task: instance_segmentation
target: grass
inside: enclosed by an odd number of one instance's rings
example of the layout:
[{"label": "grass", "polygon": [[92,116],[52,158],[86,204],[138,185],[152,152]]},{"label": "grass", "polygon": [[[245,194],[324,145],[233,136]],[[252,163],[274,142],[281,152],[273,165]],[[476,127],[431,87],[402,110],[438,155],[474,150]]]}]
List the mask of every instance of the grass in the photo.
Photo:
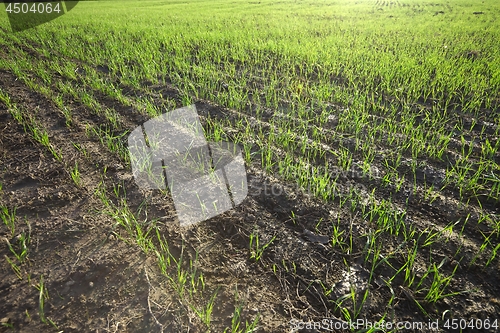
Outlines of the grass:
[{"label": "grass", "polygon": [[[5,237],[4,239],[11,254],[16,258],[12,259],[5,255],[4,256],[7,262],[10,266],[17,277],[22,281],[24,273],[22,267],[30,264],[28,258],[29,252],[29,248],[31,244],[31,235],[32,231],[31,226],[26,218],[26,224],[27,230],[24,230],[16,236],[16,234],[20,228],[20,226],[16,224],[16,207],[10,209],[4,206],[0,206],[0,217],[9,232],[9,237]],[[28,281],[29,279],[29,273],[28,275]]]},{"label": "grass", "polygon": [[78,167],[78,163],[76,161],[74,168],[73,167],[70,171],[70,175],[73,181],[77,187],[79,187],[83,184],[82,183],[80,172]]},{"label": "grass", "polygon": [[211,320],[214,304],[216,299],[217,293],[214,293],[208,302],[206,306],[200,309],[193,305],[191,305],[191,309],[195,312],[208,329],[210,329]]},{"label": "grass", "polygon": [[51,142],[47,130],[40,125],[35,118],[33,114],[30,110],[26,110],[23,106],[19,106],[14,102],[12,102],[8,96],[0,91],[0,101],[4,103],[9,109],[10,114],[23,126],[25,132],[31,133],[33,139],[37,142],[46,147],[56,160],[60,162],[63,159],[61,151],[55,147]]},{"label": "grass", "polygon": [[258,315],[250,324],[247,320],[245,323],[245,327],[241,327],[239,326],[243,326],[241,322],[241,312],[243,308],[241,305],[240,305],[236,307],[232,317],[231,326],[231,328],[225,328],[227,329],[223,332],[226,333],[248,333],[255,332],[259,326],[257,326],[259,319]]},{"label": "grass", "polygon": [[[149,220],[139,221],[137,217],[141,212],[143,208],[139,208],[136,212],[132,212],[127,202],[125,188],[119,184],[114,186],[109,193],[103,181],[95,190],[95,195],[101,202],[104,208],[102,213],[110,216],[116,222],[115,226],[123,228],[129,237],[121,236],[118,229],[113,233],[126,242],[131,239],[146,254],[153,253],[157,260],[158,267],[161,273],[166,279],[180,302],[197,316],[210,332],[213,311],[217,300],[217,290],[213,291],[204,306],[200,306],[200,301],[207,293],[203,272],[199,270],[198,254],[193,258],[187,259],[185,253],[185,245],[181,246],[180,252],[177,256],[172,253],[167,239],[161,234],[155,220]],[[233,320],[233,332],[253,332],[258,322],[258,317],[251,323],[246,322],[244,330],[239,329],[242,325],[239,317]],[[156,320],[155,320],[162,330],[164,326]],[[118,200],[118,205],[113,202],[112,197]],[[151,285],[147,271],[146,270],[147,281]]]},{"label": "grass", "polygon": [[[0,60],[0,68],[11,70],[22,82],[54,103],[68,129],[76,123],[73,103],[78,103],[100,120],[87,126],[86,135],[93,138],[127,164],[129,158],[124,140],[129,131],[129,113],[151,118],[182,105],[205,99],[222,107],[220,113],[204,116],[204,132],[210,141],[234,141],[242,145],[246,164],[282,181],[292,183],[325,204],[348,214],[316,224],[317,231],[327,232],[332,249],[348,256],[357,251],[355,238],[361,238],[363,262],[370,273],[370,280],[382,270],[391,272],[386,281],[393,295],[399,285],[412,297],[420,312],[428,314],[428,306],[464,291],[453,289],[455,276],[464,272],[457,266],[445,268],[440,259],[421,256],[456,237],[467,238],[480,223],[482,228],[475,240],[475,253],[467,257],[465,244],[449,255],[471,267],[492,267],[498,260],[500,225],[490,206],[500,200],[499,155],[500,120],[498,111],[500,96],[499,25],[490,18],[500,10],[494,0],[472,5],[487,14],[480,16],[469,13],[473,1],[459,0],[450,5],[438,0],[434,6],[399,0],[398,5],[384,6],[374,2],[322,1],[237,3],[196,1],[181,5],[151,1],[121,7],[110,2],[80,3],[78,12],[18,35],[1,34],[6,50],[16,56]],[[157,258],[158,266],[180,299],[194,303],[189,307],[209,329],[216,293],[211,293],[200,308],[192,299],[204,290],[204,279],[193,258],[175,257],[152,221],[139,219],[126,198],[123,188],[115,187],[113,202],[102,182],[95,193],[118,228],[126,231],[124,238]],[[66,159],[38,119],[0,88],[0,101],[31,136],[59,161]],[[443,197],[456,209],[456,214],[444,214],[446,221],[432,222],[429,227],[411,222],[416,207],[435,207]],[[338,310],[346,319],[360,317],[369,294],[357,295],[353,288],[347,297],[337,301]],[[263,245],[257,233],[248,236],[250,259],[259,264],[276,235]],[[2,206],[1,217],[13,237],[15,212]],[[80,168],[76,162],[69,172],[74,184],[81,186]],[[166,97],[157,91],[158,86],[174,88],[178,101]],[[58,52],[52,59],[33,56],[38,50]],[[322,280],[325,297],[332,297],[332,287]],[[243,330],[238,320],[232,324],[231,333]],[[89,160],[89,155],[79,143],[73,146]],[[418,264],[425,263],[425,272],[416,274]],[[294,228],[301,225],[292,211]],[[395,244],[391,250],[384,246],[388,241]],[[367,230],[357,232],[359,223]],[[256,327],[248,324],[245,332]],[[241,315],[236,309],[233,319]],[[442,10],[444,15],[432,15]]]},{"label": "grass", "polygon": [[[31,228],[29,224],[28,225],[29,230],[28,233],[21,233],[17,238],[16,236],[17,244],[13,245],[11,243],[8,239],[7,244],[11,252],[21,264],[25,261],[28,255],[28,253],[31,237]],[[20,250],[16,251],[16,246]]]},{"label": "grass", "polygon": [[43,323],[48,323],[47,319],[45,315],[45,300],[48,299],[48,296],[44,283],[43,275],[41,275],[39,284],[36,286],[39,291],[39,314],[40,318]]},{"label": "grass", "polygon": [[[58,329],[57,325],[49,318],[45,316],[45,306],[46,302],[49,298],[48,292],[44,281],[43,275],[40,275],[40,280],[38,284],[34,286],[39,292],[39,295],[38,300],[39,306],[38,311],[41,322],[45,324],[53,326],[56,329]],[[25,313],[28,315],[28,312]]]},{"label": "grass", "polygon": [[[117,226],[123,227],[127,231],[128,235],[145,253],[154,252],[158,260],[158,264],[161,271],[168,279],[172,287],[178,294],[181,299],[185,297],[184,293],[187,288],[190,294],[195,293],[200,286],[203,288],[203,275],[198,276],[192,260],[189,261],[189,269],[185,271],[184,266],[183,251],[178,258],[171,254],[167,241],[161,237],[158,231],[154,226],[154,221],[138,221],[136,217],[139,212],[133,213],[127,203],[126,195],[124,188],[119,185],[113,187],[112,193],[120,200],[118,204],[113,203],[109,197],[104,182],[101,182],[95,193],[105,207],[104,213],[113,218]],[[154,229],[158,242],[158,247],[153,243],[152,232]],[[176,273],[172,275],[169,274],[169,269],[172,264],[176,269]],[[206,316],[202,317],[206,320],[208,315],[205,311]],[[118,236],[126,241],[128,239]]]},{"label": "grass", "polygon": [[15,233],[16,207],[12,208],[14,209],[9,209],[8,207],[2,206],[0,208],[0,218],[3,222],[5,226],[9,229],[11,238],[14,237]]},{"label": "grass", "polygon": [[23,278],[23,276],[21,268],[13,261],[7,256],[5,254],[5,257],[6,261],[7,261],[18,278],[20,280],[24,279]]},{"label": "grass", "polygon": [[268,242],[263,245],[259,245],[259,235],[256,233],[252,233],[251,235],[250,233],[249,243],[250,255],[250,259],[254,259],[257,262],[261,259],[263,255],[266,248],[270,246],[276,238],[276,236],[273,236]]},{"label": "grass", "polygon": [[128,134],[125,132],[115,135],[110,127],[104,126],[98,127],[87,127],[86,130],[88,136],[97,138],[98,140],[112,152],[116,154],[121,157],[125,161],[129,161],[129,154],[127,149],[122,139]]},{"label": "grass", "polygon": [[90,157],[90,155],[86,149],[81,144],[72,142],[72,144],[75,148],[76,149],[85,157],[83,158],[89,159]]}]

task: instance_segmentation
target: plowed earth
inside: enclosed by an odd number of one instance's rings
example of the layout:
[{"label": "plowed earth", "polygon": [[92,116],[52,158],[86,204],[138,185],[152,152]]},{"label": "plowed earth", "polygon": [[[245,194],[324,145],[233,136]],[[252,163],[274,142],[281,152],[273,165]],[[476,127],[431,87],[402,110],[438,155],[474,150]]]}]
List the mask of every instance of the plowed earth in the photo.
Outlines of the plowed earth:
[{"label": "plowed earth", "polygon": [[[423,272],[430,258],[442,263],[442,273],[447,276],[459,265],[446,292],[464,292],[429,304],[404,286],[399,275],[389,287],[386,281],[394,274],[384,264],[372,271],[370,262],[365,261],[365,234],[371,227],[359,214],[335,202],[323,203],[288,183],[267,174],[256,165],[247,165],[249,195],[237,208],[188,229],[180,229],[170,195],[156,191],[143,191],[135,185],[130,167],[119,156],[108,151],[97,138],[86,135],[85,124],[99,125],[105,121],[77,102],[71,104],[73,117],[71,126],[66,126],[64,117],[52,102],[29,88],[10,71],[0,71],[0,86],[17,105],[29,110],[48,131],[51,143],[61,151],[63,159],[59,161],[12,117],[5,105],[0,103],[0,206],[16,207],[16,234],[12,237],[4,224],[0,228],[0,317],[6,325],[0,328],[2,332],[34,332],[57,331],[52,325],[41,323],[38,285],[42,274],[48,296],[43,313],[63,332],[202,332],[208,329],[185,303],[179,299],[160,271],[153,253],[145,254],[112,218],[103,213],[105,207],[94,193],[103,183],[112,201],[119,202],[113,187],[120,186],[131,208],[141,221],[155,221],[155,226],[166,239],[174,255],[194,260],[198,251],[197,269],[203,272],[206,284],[204,300],[218,290],[212,316],[211,331],[220,332],[230,326],[235,307],[243,304],[242,319],[251,322],[259,314],[258,332],[288,332],[291,320],[319,321],[323,318],[342,318],[334,302],[354,289],[359,302],[367,288],[370,292],[361,313],[362,317],[374,321],[380,320],[386,311],[391,321],[429,321],[415,301],[435,320],[448,310],[456,318],[496,318],[500,312],[500,265],[497,258],[489,266],[469,264],[483,242],[482,225],[469,221],[461,236],[454,230],[417,254],[415,267]],[[449,193],[430,204],[423,202],[421,193],[410,195],[403,190],[393,196],[393,202],[407,211],[405,223],[411,223],[419,230],[441,230],[451,221],[461,219],[474,209],[474,203],[465,212],[458,202],[456,193]],[[124,134],[149,119],[132,108],[101,96],[98,102],[113,107],[120,115]],[[15,260],[7,244],[15,245],[20,233],[30,233],[27,261],[19,265],[21,280],[6,259]],[[344,253],[331,246],[332,222],[341,220],[341,231],[352,234],[352,253]],[[206,117],[231,119],[236,112],[199,100],[196,106],[203,122]],[[430,163],[416,176],[419,184],[439,182],[443,174],[443,165]],[[258,262],[249,258],[249,236],[256,231],[263,245],[275,237]],[[176,88],[150,85],[150,90],[173,99],[182,107]],[[384,238],[384,254],[393,253],[405,245],[393,237]],[[342,175],[345,185],[369,185],[373,180],[353,175]],[[76,162],[79,167],[83,185],[77,187],[68,172]],[[498,202],[483,201],[483,210],[499,213]],[[326,296],[319,281],[335,288]],[[346,299],[342,306],[355,307],[352,299]],[[73,143],[85,148],[88,153],[85,157]],[[450,259],[458,250],[463,260]],[[400,258],[390,258],[396,264]],[[301,332],[315,332],[304,328]]]}]

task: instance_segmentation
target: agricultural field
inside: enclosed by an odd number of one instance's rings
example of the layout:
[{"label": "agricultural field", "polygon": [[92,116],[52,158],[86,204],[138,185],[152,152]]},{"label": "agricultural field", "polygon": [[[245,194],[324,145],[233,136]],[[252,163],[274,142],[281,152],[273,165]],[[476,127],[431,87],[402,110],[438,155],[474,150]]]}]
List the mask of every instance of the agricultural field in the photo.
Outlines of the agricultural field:
[{"label": "agricultural field", "polygon": [[[494,332],[500,329],[500,3],[496,0],[244,0],[128,0],[124,1],[80,1],[70,12],[52,21],[24,31],[13,32],[2,3],[0,11],[0,332],[378,332]],[[181,227],[169,189],[147,190],[138,187],[133,176],[127,138],[134,129],[154,117],[195,104],[207,141],[236,143],[241,149],[247,174],[248,195],[236,208],[190,227]]]}]

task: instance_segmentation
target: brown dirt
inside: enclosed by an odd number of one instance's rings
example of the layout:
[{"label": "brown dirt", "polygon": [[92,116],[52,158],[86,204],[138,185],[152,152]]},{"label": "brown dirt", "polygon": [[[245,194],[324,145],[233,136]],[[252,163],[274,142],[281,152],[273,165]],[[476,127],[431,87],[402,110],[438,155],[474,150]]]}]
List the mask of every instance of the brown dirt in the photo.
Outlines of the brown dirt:
[{"label": "brown dirt", "polygon": [[[249,197],[235,209],[188,229],[179,229],[171,199],[157,191],[143,192],[134,183],[130,167],[115,154],[108,152],[97,139],[85,135],[85,124],[98,125],[106,121],[77,102],[72,105],[74,118],[71,127],[65,126],[64,118],[51,101],[27,87],[10,72],[0,70],[0,87],[9,94],[14,102],[32,111],[49,132],[51,142],[62,151],[63,161],[56,161],[47,149],[34,141],[13,118],[4,105],[0,103],[0,206],[17,207],[17,232],[12,238],[4,224],[0,226],[0,318],[15,328],[0,327],[0,332],[158,332],[202,332],[208,329],[178,297],[160,272],[153,254],[145,254],[110,217],[102,213],[104,208],[93,192],[104,183],[109,196],[116,202],[113,186],[121,185],[127,193],[127,202],[133,210],[143,207],[138,215],[141,219],[158,218],[155,224],[168,241],[172,252],[192,259],[198,251],[198,269],[203,272],[207,286],[200,299],[206,300],[217,290],[211,332],[221,332],[230,325],[235,306],[243,304],[242,319],[250,322],[259,314],[259,332],[288,332],[291,318],[308,321],[342,317],[340,311],[333,301],[348,293],[352,285],[360,298],[367,288],[371,291],[361,316],[374,321],[380,319],[388,309],[393,320],[428,321],[413,299],[417,298],[432,318],[438,318],[447,310],[451,310],[454,318],[494,318],[500,313],[499,262],[498,258],[488,267],[468,264],[482,243],[481,225],[467,224],[462,238],[455,233],[418,254],[417,263],[423,270],[430,258],[444,260],[444,274],[448,275],[459,265],[449,289],[453,291],[472,291],[427,304],[406,288],[392,289],[383,282],[392,276],[388,268],[378,268],[369,284],[371,263],[364,260],[365,234],[372,228],[356,213],[336,202],[325,204],[297,190],[290,184],[265,173],[257,166],[248,166]],[[467,213],[456,203],[456,193],[451,193],[432,204],[425,204],[418,193],[410,197],[409,205],[404,204],[409,196],[403,190],[392,199],[407,210],[406,221],[421,230],[430,227],[443,228],[449,221],[463,218]],[[27,261],[20,266],[22,279],[18,278],[5,258],[13,259],[6,240],[14,244],[17,235],[32,229]],[[323,235],[332,235],[332,223],[339,219],[344,232],[352,230],[354,251],[348,254],[338,251]],[[148,119],[130,108],[100,96],[100,103],[113,107],[123,116],[121,125],[124,131],[131,130]],[[257,231],[263,244],[277,236],[259,263],[249,259],[249,236]],[[235,112],[200,100],[196,105],[201,116],[231,119]],[[39,312],[39,292],[36,288],[42,274],[49,294],[44,314],[57,325],[59,330],[41,322]],[[439,178],[440,164],[431,162],[431,167],[419,170],[418,179],[420,185]],[[384,240],[384,255],[396,251],[403,244],[388,235]],[[77,187],[72,181],[68,171],[78,162],[82,176],[82,186]],[[346,175],[345,184],[371,185],[369,179]],[[160,94],[181,102],[174,88],[166,86]],[[498,214],[498,202],[484,202],[482,207]],[[325,296],[319,281],[335,287],[329,296]],[[72,141],[85,147],[90,156],[85,158],[73,145]],[[449,260],[458,250],[463,260]],[[342,306],[353,306],[352,300],[346,300]],[[401,265],[400,258],[396,257],[390,262]],[[392,285],[403,285],[398,277]],[[352,268],[347,272],[345,262]]]}]

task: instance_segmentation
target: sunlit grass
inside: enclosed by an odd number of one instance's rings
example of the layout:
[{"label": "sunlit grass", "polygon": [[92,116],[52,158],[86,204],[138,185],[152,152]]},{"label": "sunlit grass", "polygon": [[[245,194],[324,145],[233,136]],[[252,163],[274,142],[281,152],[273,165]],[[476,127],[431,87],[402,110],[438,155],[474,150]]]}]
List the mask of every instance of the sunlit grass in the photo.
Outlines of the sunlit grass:
[{"label": "sunlit grass", "polygon": [[[500,9],[494,0],[476,3],[464,0],[416,7],[412,1],[399,1],[397,6],[379,6],[373,1],[261,1],[211,2],[199,0],[181,4],[155,1],[125,2],[121,7],[111,2],[80,2],[78,9],[55,21],[16,35],[0,33],[1,42],[16,58],[0,59],[0,68],[9,69],[29,87],[51,100],[61,113],[67,127],[73,126],[73,103],[79,103],[102,123],[87,126],[87,134],[126,162],[128,156],[123,140],[130,130],[123,119],[135,113],[153,118],[178,106],[204,100],[227,109],[203,117],[205,134],[210,141],[234,141],[242,145],[246,163],[282,180],[294,184],[325,203],[346,210],[370,228],[360,236],[355,233],[352,220],[347,226],[340,218],[329,221],[330,246],[346,255],[353,254],[353,237],[362,237],[366,245],[361,251],[371,279],[380,266],[393,273],[387,282],[394,300],[393,284],[401,277],[405,292],[427,316],[424,302],[432,304],[463,291],[450,290],[458,265],[444,273],[442,260],[428,259],[423,275],[414,273],[421,251],[446,241],[451,233],[463,238],[470,214],[432,228],[417,227],[408,222],[407,206],[419,204],[430,206],[443,197],[451,197],[466,208],[474,207],[479,222],[485,225],[477,251],[465,264],[490,266],[498,259],[500,222],[485,206],[500,200],[499,155],[500,117],[498,111],[500,96],[500,26],[494,19]],[[194,263],[173,256],[157,230],[144,228],[124,199],[112,205],[101,187],[96,192],[117,225],[123,227],[141,249],[158,257],[159,267],[181,299],[186,297],[185,290],[203,290],[202,275],[194,270]],[[6,105],[14,118],[59,160],[63,158],[35,117],[15,105],[6,92],[0,89],[0,102]],[[360,317],[369,291],[359,300],[353,291],[336,302],[345,319]],[[249,235],[249,258],[260,264],[276,238],[259,245],[259,234]],[[204,305],[190,307],[209,329],[214,293]],[[400,246],[394,251],[385,251],[383,237],[388,237]],[[81,181],[77,164],[69,173],[77,186]],[[41,52],[55,55],[49,60],[32,55]],[[332,288],[321,281],[326,296],[331,296]],[[231,332],[241,331],[240,322],[233,322]],[[167,87],[177,100],[162,95]],[[283,264],[287,272],[296,271],[295,262],[291,268]],[[437,180],[427,179],[441,171]],[[1,215],[9,222],[9,211]],[[404,193],[408,199],[397,199]],[[343,305],[352,302],[352,308]]]}]

